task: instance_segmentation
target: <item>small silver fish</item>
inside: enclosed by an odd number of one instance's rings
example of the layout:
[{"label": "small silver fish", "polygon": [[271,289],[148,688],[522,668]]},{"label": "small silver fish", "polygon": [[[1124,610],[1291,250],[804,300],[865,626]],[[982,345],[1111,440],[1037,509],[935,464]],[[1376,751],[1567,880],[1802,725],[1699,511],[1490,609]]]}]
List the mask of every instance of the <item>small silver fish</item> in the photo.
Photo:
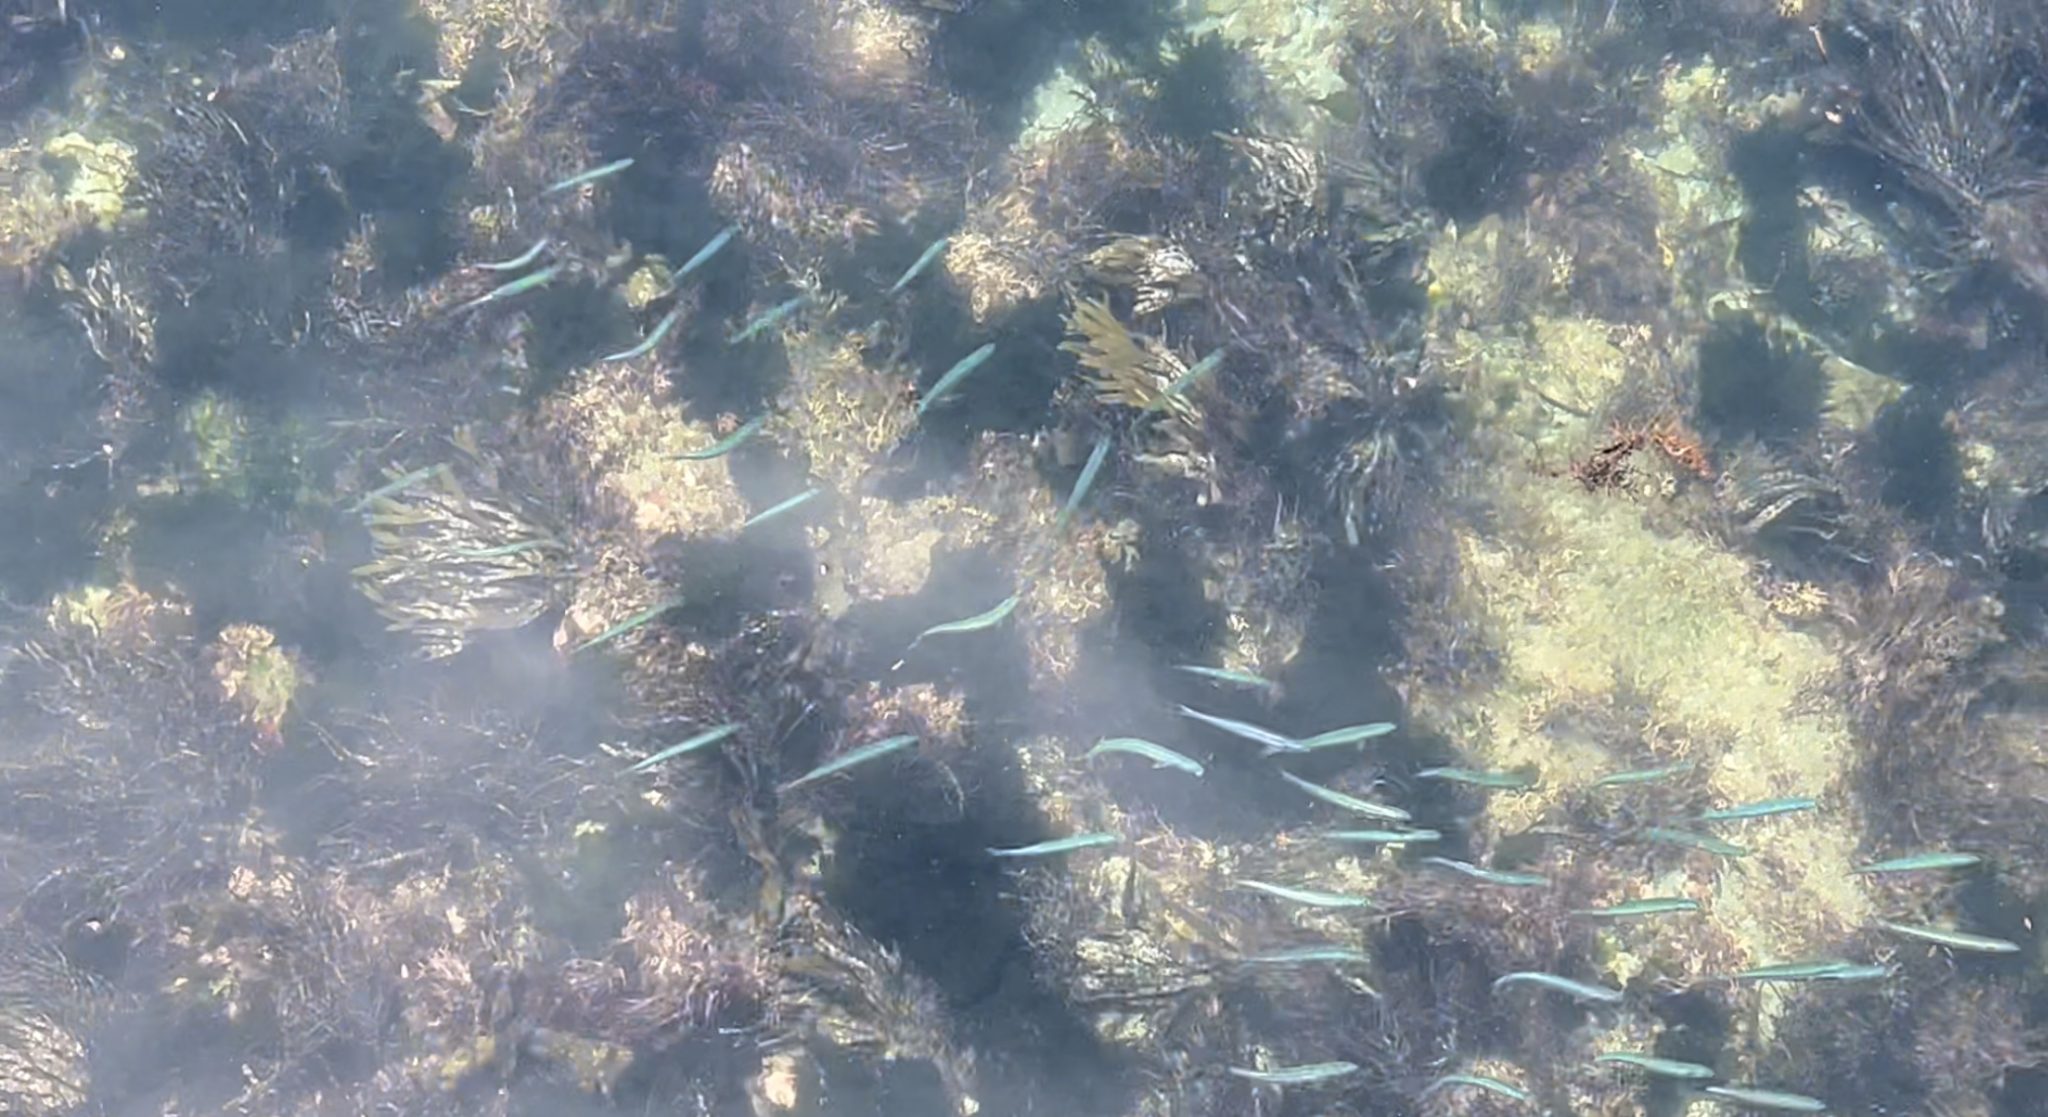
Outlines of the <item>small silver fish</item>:
[{"label": "small silver fish", "polygon": [[1001,858],[1026,858],[1055,855],[1085,849],[1115,845],[1121,840],[1118,834],[1107,832],[1092,832],[1054,839],[1019,847],[991,847],[986,850],[990,856]]},{"label": "small silver fish", "polygon": [[950,243],[950,237],[942,236],[933,242],[901,275],[885,294],[893,297],[910,284],[934,262]]},{"label": "small silver fish", "polygon": [[787,513],[809,502],[822,494],[823,490],[819,488],[812,488],[784,500],[746,520],[740,527],[743,531]]},{"label": "small silver fish", "polygon": [[1289,1086],[1306,1085],[1323,1082],[1355,1073],[1359,1068],[1357,1064],[1344,1061],[1330,1062],[1273,1068],[1262,1070],[1232,1066],[1226,1068],[1227,1072],[1236,1077],[1268,1085]]},{"label": "small silver fish", "polygon": [[698,734],[680,743],[660,750],[628,768],[628,772],[637,773],[646,771],[670,759],[706,748],[719,742],[741,729],[741,723],[727,723]]},{"label": "small silver fish", "polygon": [[620,173],[634,165],[635,159],[631,157],[625,157],[573,175],[553,183],[542,190],[542,197],[564,191]]},{"label": "small silver fish", "polygon": [[983,345],[958,361],[937,381],[916,406],[916,413],[921,419],[928,410],[951,392],[957,385],[989,359],[995,351],[996,345],[992,342]]},{"label": "small silver fish", "polygon": [[1111,753],[1123,753],[1138,756],[1151,761],[1154,768],[1173,768],[1201,778],[1205,770],[1200,763],[1175,751],[1139,738],[1103,738],[1084,755],[1084,759],[1092,759],[1100,755]]},{"label": "small silver fish", "polygon": [[820,765],[779,787],[778,792],[786,793],[915,745],[919,739],[914,735],[898,735],[859,747]]}]

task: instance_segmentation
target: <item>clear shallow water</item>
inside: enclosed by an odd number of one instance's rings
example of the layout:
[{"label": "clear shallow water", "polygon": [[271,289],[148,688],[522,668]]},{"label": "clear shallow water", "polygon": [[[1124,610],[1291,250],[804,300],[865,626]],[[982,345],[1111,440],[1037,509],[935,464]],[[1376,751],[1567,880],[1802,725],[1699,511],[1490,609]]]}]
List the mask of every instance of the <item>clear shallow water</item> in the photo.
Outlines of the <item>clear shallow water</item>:
[{"label": "clear shallow water", "polygon": [[[1676,1110],[1679,1094],[1591,1061],[1640,1050],[1847,1111],[2031,1112],[2039,839],[2036,184],[2042,30],[2019,6],[1657,7],[1040,4],[82,5],[7,13],[0,303],[0,601],[1,888],[8,904],[0,1092],[15,1111],[1235,1113]],[[1824,957],[1891,965],[1885,979],[1773,989],[1726,979],[1761,963]],[[1384,720],[1399,727],[1358,747],[1272,754],[1180,706],[1293,739]],[[1343,797],[1399,811],[1439,840],[1385,848],[1328,836],[1373,824]],[[1863,861],[1946,847],[1985,858],[1949,875],[1858,876]],[[1199,762],[1203,775],[1084,752],[1107,736],[1142,736]],[[1493,982],[1529,970],[1624,991],[1608,1008]],[[1621,924],[1572,914],[1654,895],[1696,899],[1701,911]],[[1966,930],[2019,948],[1929,950],[1884,924]],[[1117,843],[1016,863],[988,852],[1099,832]],[[1789,795],[1817,808],[1724,825],[1701,813]],[[797,783],[864,744],[907,733],[918,745]],[[1297,904],[1244,881],[1373,900],[1366,910]],[[635,773],[638,760],[725,723],[732,735]],[[1255,1078],[1324,1063],[1357,1069],[1280,1089]],[[1504,792],[1439,778],[1447,766],[1533,787]],[[946,372],[986,344],[990,355],[919,413]],[[1222,686],[1183,665],[1255,673],[1271,686]],[[1945,101],[1920,80],[1931,70],[1974,75]],[[1520,877],[1456,875],[1430,856]]]}]

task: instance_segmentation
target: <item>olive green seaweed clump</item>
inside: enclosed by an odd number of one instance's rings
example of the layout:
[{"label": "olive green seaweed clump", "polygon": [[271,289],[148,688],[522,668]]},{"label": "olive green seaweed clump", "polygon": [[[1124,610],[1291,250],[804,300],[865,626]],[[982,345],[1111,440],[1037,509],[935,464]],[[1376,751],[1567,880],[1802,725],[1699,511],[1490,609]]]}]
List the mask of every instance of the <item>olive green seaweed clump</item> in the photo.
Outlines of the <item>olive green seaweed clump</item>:
[{"label": "olive green seaweed clump", "polygon": [[[498,489],[498,471],[483,460],[474,444],[457,441],[454,461],[407,473],[394,470],[387,491],[370,499],[365,516],[377,557],[352,571],[358,586],[395,629],[413,634],[429,659],[455,655],[478,632],[516,628],[533,621],[558,602],[565,587],[565,545],[524,511],[519,499]],[[457,478],[458,467],[470,474],[467,483]]]}]

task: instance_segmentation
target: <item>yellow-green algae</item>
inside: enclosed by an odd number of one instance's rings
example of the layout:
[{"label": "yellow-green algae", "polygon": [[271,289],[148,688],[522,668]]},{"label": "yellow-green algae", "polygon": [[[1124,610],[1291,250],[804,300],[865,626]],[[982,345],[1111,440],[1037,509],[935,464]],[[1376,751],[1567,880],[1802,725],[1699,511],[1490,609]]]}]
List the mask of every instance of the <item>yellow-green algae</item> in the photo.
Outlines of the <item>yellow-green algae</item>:
[{"label": "yellow-green algae", "polygon": [[194,465],[201,487],[223,492],[238,500],[247,500],[252,488],[249,472],[251,453],[249,444],[250,426],[246,414],[232,401],[207,390],[199,394],[186,405],[181,415],[181,425],[191,442]]},{"label": "yellow-green algae", "polygon": [[[1492,460],[1471,463],[1471,483],[1487,503],[1484,529],[1471,519],[1450,527],[1459,560],[1451,607],[1499,657],[1500,677],[1493,686],[1457,694],[1421,681],[1410,690],[1414,719],[1445,734],[1485,768],[1537,767],[1543,782],[1532,794],[1491,798],[1482,822],[1497,835],[1519,832],[1606,773],[1651,759],[1641,755],[1614,755],[1594,740],[1559,739],[1547,727],[1585,709],[1621,709],[1624,696],[1644,711],[1643,735],[1666,746],[1654,761],[1695,760],[1717,800],[1733,803],[1795,793],[1839,802],[1854,752],[1844,711],[1821,697],[1836,677],[1838,658],[1818,637],[1786,627],[1762,593],[1747,561],[1677,524],[1661,525],[1664,497],[1588,491],[1562,472],[1561,452],[1597,445],[1605,433],[1591,418],[1625,382],[1638,336],[1601,321],[1540,320],[1531,338],[1453,336],[1478,445],[1493,444]],[[1842,812],[1823,811],[1777,819],[1740,837],[1756,851],[1744,862],[1716,863],[1700,930],[1660,925],[1654,950],[1662,967],[1704,977],[1703,960],[1731,949],[1750,959],[1803,956],[1831,948],[1869,915],[1863,888],[1850,872],[1857,840]],[[1607,933],[1618,968],[1634,968],[1621,945],[1639,941],[1637,931],[1621,927]],[[1585,417],[1547,403],[1564,395]],[[1560,468],[1531,468],[1532,457]]]},{"label": "yellow-green algae", "polygon": [[136,152],[133,147],[118,140],[94,141],[75,131],[54,137],[44,145],[45,155],[70,163],[72,168],[63,197],[64,202],[102,228],[112,228],[126,212],[128,192],[134,181]]}]

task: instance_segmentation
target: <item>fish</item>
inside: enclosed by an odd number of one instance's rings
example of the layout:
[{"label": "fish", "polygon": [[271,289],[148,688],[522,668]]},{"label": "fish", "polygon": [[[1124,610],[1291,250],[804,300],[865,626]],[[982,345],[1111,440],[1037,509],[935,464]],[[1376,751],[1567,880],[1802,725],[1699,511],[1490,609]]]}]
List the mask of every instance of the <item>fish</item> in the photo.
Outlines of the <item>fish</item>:
[{"label": "fish", "polygon": [[942,236],[929,245],[913,263],[909,266],[886,292],[886,296],[896,295],[922,274],[940,255],[950,243],[950,236]]},{"label": "fish", "polygon": [[939,379],[917,404],[915,413],[921,418],[933,406],[952,391],[957,385],[989,359],[997,349],[995,343],[991,342],[983,345],[959,360]]},{"label": "fish", "polygon": [[551,243],[550,237],[542,237],[523,253],[508,260],[491,262],[480,262],[470,265],[474,268],[489,271],[515,271],[525,268],[540,256]]},{"label": "fish", "polygon": [[1154,768],[1173,768],[1201,778],[1205,770],[1200,763],[1178,752],[1139,738],[1103,738],[1083,756],[1085,760],[1109,753],[1124,753],[1139,756],[1152,762]]},{"label": "fish", "polygon": [[633,166],[636,161],[633,157],[626,157],[575,174],[551,184],[541,191],[542,196],[551,195],[612,176]]},{"label": "fish", "polygon": [[1166,406],[1218,367],[1225,352],[1224,348],[1219,348],[1198,360],[1196,364],[1174,380],[1155,398],[1145,406],[1144,411],[1154,411]]},{"label": "fish", "polygon": [[1537,874],[1514,871],[1489,869],[1466,862],[1439,856],[1429,856],[1421,859],[1421,863],[1436,866],[1485,883],[1511,887],[1536,887],[1548,885],[1549,879]]},{"label": "fish", "polygon": [[386,483],[372,490],[357,501],[349,510],[353,513],[361,513],[382,499],[410,489],[427,480],[446,468],[445,464],[436,464],[411,471],[395,477]]},{"label": "fish", "polygon": [[1110,832],[1090,832],[1040,842],[1020,847],[989,847],[986,852],[991,856],[1001,858],[1026,858],[1057,855],[1080,850],[1115,845],[1121,841],[1120,835]]},{"label": "fish", "polygon": [[1607,775],[1594,782],[1593,788],[1608,788],[1657,782],[1690,772],[1697,765],[1688,761],[1659,767],[1618,772]]},{"label": "fish", "polygon": [[681,460],[701,461],[718,458],[732,451],[760,430],[770,418],[769,414],[763,414],[748,421],[723,439],[704,449],[679,453],[675,456]]},{"label": "fish", "polygon": [[757,315],[728,337],[728,344],[740,344],[779,324],[808,302],[809,295],[799,294]]},{"label": "fish", "polygon": [[1270,692],[1278,690],[1278,684],[1261,676],[1243,671],[1192,664],[1174,665],[1175,670],[1200,676],[1215,682],[1251,689],[1260,689]]},{"label": "fish", "polygon": [[1390,829],[1346,829],[1321,832],[1320,836],[1331,841],[1394,845],[1422,842],[1434,842],[1441,840],[1441,833],[1433,829],[1394,830]]},{"label": "fish", "polygon": [[1313,797],[1336,807],[1369,817],[1398,822],[1406,822],[1412,820],[1412,814],[1399,808],[1367,801],[1337,790],[1313,783],[1283,771],[1279,773],[1284,780]]},{"label": "fish", "polygon": [[791,511],[809,502],[823,493],[823,489],[814,487],[784,500],[746,520],[740,527],[743,531]]},{"label": "fish", "polygon": [[504,284],[455,308],[455,313],[464,312],[522,294],[550,284],[564,270],[565,264],[557,263]]},{"label": "fish", "polygon": [[1285,966],[1311,964],[1365,964],[1370,962],[1369,956],[1356,949],[1334,945],[1320,945],[1285,949],[1242,957],[1241,961],[1247,964]]},{"label": "fish", "polygon": [[1529,984],[1568,995],[1578,1000],[1612,1004],[1622,1002],[1625,998],[1624,991],[1538,971],[1518,971],[1502,975],[1493,982],[1492,989],[1497,992],[1510,985]]},{"label": "fish", "polygon": [[914,650],[921,642],[930,637],[940,635],[961,634],[989,629],[999,624],[1013,612],[1021,601],[1021,595],[1015,593],[988,610],[970,617],[934,625],[924,630],[913,639],[909,649]]},{"label": "fish", "polygon": [[1053,528],[1054,533],[1062,531],[1073,516],[1095,481],[1111,447],[1112,441],[1108,434],[1099,439],[1085,463],[1073,489],[1061,511],[1056,518]]},{"label": "fish", "polygon": [[1734,981],[1812,981],[1837,979],[1838,975],[1857,969],[1859,964],[1842,959],[1814,959],[1801,961],[1768,964],[1744,970],[1731,976]]},{"label": "fish", "polygon": [[1860,865],[1853,870],[1858,874],[1881,874],[1929,870],[1973,867],[1983,862],[1979,855],[1965,852],[1943,851],[1929,851]]},{"label": "fish", "polygon": [[1205,713],[1180,704],[1177,709],[1183,716],[1196,720],[1233,735],[1263,746],[1263,755],[1271,755],[1276,753],[1301,751],[1300,744],[1292,738],[1246,722]]},{"label": "fish", "polygon": [[732,240],[740,230],[740,225],[732,224],[722,229],[681,266],[672,276],[672,280],[679,281],[709,261]]},{"label": "fish", "polygon": [[1595,1057],[1594,1063],[1630,1066],[1643,1071],[1653,1076],[1686,1080],[1701,1080],[1713,1078],[1716,1073],[1713,1068],[1700,1064],[1628,1052],[1608,1052]]},{"label": "fish", "polygon": [[1714,836],[1685,830],[1665,827],[1649,827],[1639,832],[1643,838],[1654,843],[1684,847],[1726,857],[1737,858],[1747,856],[1750,850]]},{"label": "fish", "polygon": [[1698,822],[1721,822],[1754,819],[1814,809],[1818,807],[1818,801],[1809,797],[1783,797],[1706,811],[1695,817]]},{"label": "fish", "polygon": [[1421,770],[1416,773],[1417,778],[1440,780],[1495,790],[1526,790],[1534,786],[1534,781],[1517,773],[1500,771],[1479,771],[1455,767],[1434,767]]},{"label": "fish", "polygon": [[830,777],[857,766],[915,745],[919,741],[915,735],[906,734],[887,738],[856,748],[821,764],[795,779],[781,785],[777,792],[785,793]]},{"label": "fish", "polygon": [[1701,1094],[1739,1107],[1790,1112],[1813,1113],[1825,1112],[1826,1102],[1805,1095],[1750,1086],[1731,1085],[1702,1087]]},{"label": "fish", "polygon": [[1879,925],[1899,935],[1971,953],[2007,954],[2020,952],[2020,944],[2008,940],[1955,930],[1923,925],[1916,925],[1880,920]]},{"label": "fish", "polygon": [[608,363],[629,360],[640,356],[654,349],[672,329],[679,319],[682,309],[679,304],[666,313],[642,341],[631,348],[607,355],[599,359],[603,363]]},{"label": "fish", "polygon": [[683,604],[683,598],[675,597],[656,604],[613,625],[573,649],[571,655],[579,654],[617,639],[651,622],[663,614]]},{"label": "fish", "polygon": [[1619,919],[1659,914],[1700,911],[1701,906],[1698,901],[1686,898],[1672,897],[1646,897],[1606,907],[1573,910],[1570,914],[1583,917]]},{"label": "fish", "polygon": [[1339,728],[1296,741],[1291,751],[1313,751],[1356,744],[1392,733],[1398,727],[1393,722],[1373,722]]},{"label": "fish", "polygon": [[709,747],[725,739],[741,728],[741,723],[726,723],[698,734],[678,744],[667,747],[634,764],[626,770],[630,773],[644,772],[668,760]]},{"label": "fish", "polygon": [[1327,1062],[1275,1068],[1262,1070],[1232,1066],[1226,1068],[1227,1073],[1240,1078],[1264,1084],[1281,1086],[1314,1084],[1355,1073],[1359,1068],[1357,1064],[1344,1061]]},{"label": "fish", "polygon": [[1330,892],[1298,888],[1251,879],[1238,879],[1234,883],[1239,887],[1257,891],[1282,899],[1312,907],[1339,909],[1363,908],[1372,906],[1372,902],[1365,898]]},{"label": "fish", "polygon": [[1427,1085],[1418,1096],[1425,1098],[1441,1090],[1454,1087],[1471,1087],[1494,1093],[1522,1103],[1529,1103],[1534,1100],[1528,1092],[1498,1079],[1480,1075],[1458,1074],[1447,1074],[1436,1079]]}]

